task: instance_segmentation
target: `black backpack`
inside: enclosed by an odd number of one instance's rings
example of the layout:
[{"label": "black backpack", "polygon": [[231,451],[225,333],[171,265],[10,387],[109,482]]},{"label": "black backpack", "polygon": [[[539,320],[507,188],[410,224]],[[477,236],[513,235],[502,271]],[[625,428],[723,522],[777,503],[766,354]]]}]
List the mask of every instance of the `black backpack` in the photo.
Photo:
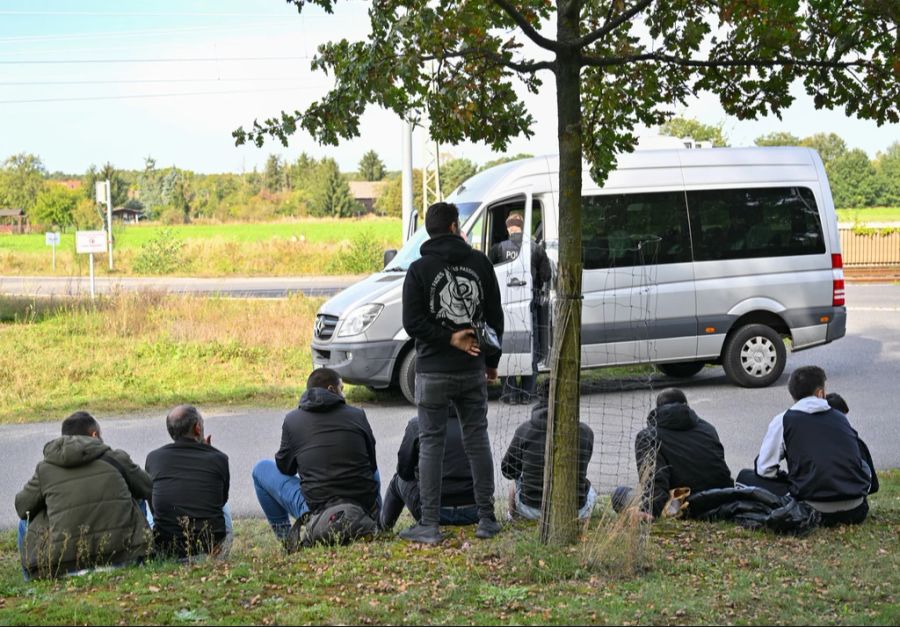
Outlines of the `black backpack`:
[{"label": "black backpack", "polygon": [[310,513],[298,519],[291,528],[285,544],[288,553],[293,553],[302,548],[307,548],[317,545],[347,545],[359,539],[371,539],[377,532],[377,523],[365,509],[353,501],[338,500],[330,502],[323,508],[315,513]]}]

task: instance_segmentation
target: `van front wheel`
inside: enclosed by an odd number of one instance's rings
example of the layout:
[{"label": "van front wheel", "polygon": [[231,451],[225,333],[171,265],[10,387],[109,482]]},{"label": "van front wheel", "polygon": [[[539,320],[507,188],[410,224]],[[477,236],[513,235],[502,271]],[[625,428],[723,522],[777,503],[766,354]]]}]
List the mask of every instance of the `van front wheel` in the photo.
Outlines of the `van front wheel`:
[{"label": "van front wheel", "polygon": [[723,354],[723,367],[728,378],[737,385],[744,387],[765,387],[777,380],[783,372],[786,362],[786,349],[781,336],[772,328],[762,324],[752,324],[740,328],[728,339]]},{"label": "van front wheel", "polygon": [[416,352],[413,346],[405,355],[401,363],[398,374],[398,378],[401,391],[403,395],[411,404],[415,405],[415,374]]}]

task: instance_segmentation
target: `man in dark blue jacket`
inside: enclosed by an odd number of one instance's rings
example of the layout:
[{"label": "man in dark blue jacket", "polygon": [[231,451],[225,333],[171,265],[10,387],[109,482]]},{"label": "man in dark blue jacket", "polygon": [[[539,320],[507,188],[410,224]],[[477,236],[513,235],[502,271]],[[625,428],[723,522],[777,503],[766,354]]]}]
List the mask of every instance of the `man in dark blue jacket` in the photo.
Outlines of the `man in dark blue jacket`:
[{"label": "man in dark blue jacket", "polygon": [[[846,416],[829,405],[825,391],[826,374],[821,367],[805,366],[793,371],[787,387],[796,404],[771,420],[753,470],[743,469],[736,480],[739,485],[759,486],[781,495],[789,493],[798,500],[806,502],[820,513],[823,526],[863,523],[868,513],[867,495],[878,491],[878,480],[868,448],[850,424]],[[782,461],[786,462],[786,471],[782,466]]]},{"label": "man in dark blue jacket", "polygon": [[459,215],[456,205],[437,202],[428,208],[424,223],[430,239],[421,246],[421,257],[410,266],[403,288],[403,327],[415,341],[416,359],[416,395],[420,425],[419,481],[422,515],[421,522],[399,534],[404,540],[434,544],[442,541],[439,527],[443,454],[446,430],[448,403],[453,403],[459,414],[466,452],[471,464],[479,522],[476,537],[491,538],[501,530],[494,513],[494,483],[493,462],[487,428],[487,380],[496,380],[500,352],[486,358],[478,345],[472,323],[482,317],[502,341],[504,317],[498,284],[492,264],[483,253],[472,248],[460,235]]},{"label": "man in dark blue jacket", "polygon": [[262,460],[253,467],[252,476],[258,500],[273,530],[280,539],[286,538],[291,526],[290,517],[299,518],[308,512],[315,514],[334,501],[351,501],[362,507],[377,521],[381,504],[380,487],[374,437],[364,410],[346,405],[341,378],[333,369],[321,368],[313,371],[307,381],[307,389],[301,397],[299,408],[287,413],[283,423],[281,445],[274,460]]},{"label": "man in dark blue jacket", "polygon": [[[440,516],[440,525],[470,525],[478,522],[478,512],[475,503],[471,468],[463,446],[461,426],[455,408],[451,405],[448,409],[447,431],[444,451]],[[392,529],[405,505],[417,522],[421,519],[421,509],[418,477],[419,449],[419,417],[413,417],[408,423],[398,453],[397,471],[387,488],[382,511],[381,528]]]}]

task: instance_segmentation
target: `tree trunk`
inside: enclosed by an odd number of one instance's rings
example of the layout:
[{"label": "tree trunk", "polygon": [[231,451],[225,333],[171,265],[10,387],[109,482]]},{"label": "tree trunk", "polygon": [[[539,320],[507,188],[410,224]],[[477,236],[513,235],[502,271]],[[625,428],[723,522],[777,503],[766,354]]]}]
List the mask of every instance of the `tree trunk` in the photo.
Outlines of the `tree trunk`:
[{"label": "tree trunk", "polygon": [[[580,68],[580,50],[572,48],[558,52],[556,69],[559,151],[559,257],[556,301],[553,320],[553,342],[550,367],[551,375],[550,403],[547,432],[541,525],[541,541],[546,544],[567,545],[576,541],[578,529],[577,518],[578,431],[580,411],[582,260],[581,205],[582,170]],[[577,2],[558,2],[557,41],[562,42],[572,41],[578,37],[580,12]]]}]

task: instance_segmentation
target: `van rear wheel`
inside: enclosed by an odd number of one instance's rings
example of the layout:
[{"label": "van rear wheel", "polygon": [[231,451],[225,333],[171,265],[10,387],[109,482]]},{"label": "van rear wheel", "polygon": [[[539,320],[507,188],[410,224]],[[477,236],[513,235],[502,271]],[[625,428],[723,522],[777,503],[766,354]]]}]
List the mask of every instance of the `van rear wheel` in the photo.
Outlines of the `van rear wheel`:
[{"label": "van rear wheel", "polygon": [[656,366],[661,372],[670,377],[681,378],[686,378],[691,377],[700,372],[703,368],[705,363],[701,361],[699,362],[684,362],[676,363],[656,364]]},{"label": "van rear wheel", "polygon": [[771,327],[761,324],[752,324],[740,328],[727,340],[723,355],[722,364],[728,379],[741,387],[765,387],[777,380],[785,368],[787,352],[781,336]]},{"label": "van rear wheel", "polygon": [[415,405],[415,373],[416,353],[415,348],[411,348],[405,355],[400,365],[398,376],[400,388],[403,395],[409,403]]}]

